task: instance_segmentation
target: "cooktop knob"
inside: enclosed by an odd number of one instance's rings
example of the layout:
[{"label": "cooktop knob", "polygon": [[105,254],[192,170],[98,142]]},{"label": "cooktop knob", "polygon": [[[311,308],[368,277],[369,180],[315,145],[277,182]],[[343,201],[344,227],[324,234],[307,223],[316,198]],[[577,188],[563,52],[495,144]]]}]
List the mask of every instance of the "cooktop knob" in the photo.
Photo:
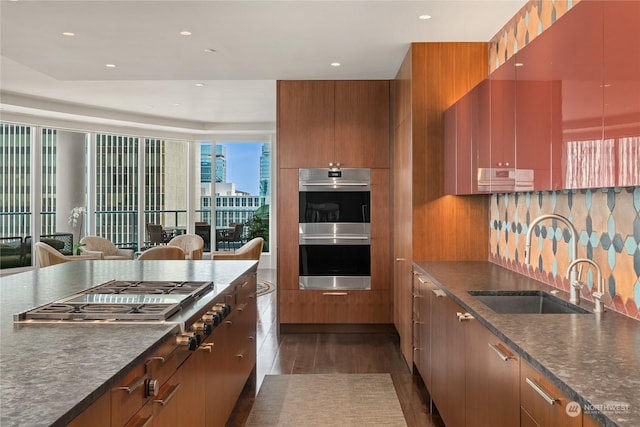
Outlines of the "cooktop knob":
[{"label": "cooktop knob", "polygon": [[155,379],[149,379],[145,380],[145,397],[154,397],[158,395],[159,389],[159,382]]},{"label": "cooktop knob", "polygon": [[[195,323],[194,322],[193,328],[195,331],[200,332],[204,335],[207,336],[211,334],[212,330],[212,322],[202,320]],[[204,315],[203,318],[204,320]]]},{"label": "cooktop knob", "polygon": [[182,334],[184,335],[179,335],[176,340],[178,345],[190,351],[194,351],[198,346],[199,344],[194,334]]}]

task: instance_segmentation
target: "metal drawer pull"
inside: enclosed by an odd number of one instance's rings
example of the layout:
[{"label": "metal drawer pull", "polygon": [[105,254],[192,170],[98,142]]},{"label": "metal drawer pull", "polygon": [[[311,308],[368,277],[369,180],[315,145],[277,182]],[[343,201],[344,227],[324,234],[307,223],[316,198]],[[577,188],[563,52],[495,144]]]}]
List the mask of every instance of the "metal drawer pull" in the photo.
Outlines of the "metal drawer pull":
[{"label": "metal drawer pull", "polygon": [[125,386],[118,387],[114,387],[113,390],[122,390],[127,391],[129,395],[141,387],[144,383],[146,379],[146,374],[145,374],[141,376],[132,381],[129,385]]},{"label": "metal drawer pull", "polygon": [[417,294],[412,294],[412,296],[414,299],[417,298],[421,298],[424,296]]},{"label": "metal drawer pull", "polygon": [[526,376],[526,381],[529,386],[535,390],[548,404],[553,405],[554,403],[560,401],[557,399],[549,396],[549,394],[544,391],[543,388],[534,381],[527,377]]},{"label": "metal drawer pull", "polygon": [[513,356],[506,355],[498,346],[494,344],[488,343],[488,345],[503,361],[507,361],[511,358],[513,358]]},{"label": "metal drawer pull", "polygon": [[180,383],[173,385],[171,389],[163,399],[158,399],[154,400],[154,403],[158,403],[162,406],[166,406],[173,397],[179,388],[180,387]]},{"label": "metal drawer pull", "polygon": [[438,297],[445,297],[446,295],[446,294],[443,290],[439,289],[433,289],[432,291],[435,296]]},{"label": "metal drawer pull", "polygon": [[323,292],[323,295],[328,296],[346,296],[349,294],[346,292]]},{"label": "metal drawer pull", "polygon": [[469,320],[473,320],[474,318],[470,313],[466,312],[465,313],[457,312],[456,314],[458,321],[462,322],[463,321]]},{"label": "metal drawer pull", "polygon": [[421,275],[420,274],[419,276],[418,274],[417,279],[421,284],[425,284],[429,282],[423,278],[425,277]]},{"label": "metal drawer pull", "polygon": [[226,319],[225,324],[230,325],[232,325],[232,321],[231,320],[227,320]]},{"label": "metal drawer pull", "polygon": [[202,345],[196,349],[199,351],[206,351],[210,353],[212,352],[212,349],[214,345],[214,343],[209,343]]}]

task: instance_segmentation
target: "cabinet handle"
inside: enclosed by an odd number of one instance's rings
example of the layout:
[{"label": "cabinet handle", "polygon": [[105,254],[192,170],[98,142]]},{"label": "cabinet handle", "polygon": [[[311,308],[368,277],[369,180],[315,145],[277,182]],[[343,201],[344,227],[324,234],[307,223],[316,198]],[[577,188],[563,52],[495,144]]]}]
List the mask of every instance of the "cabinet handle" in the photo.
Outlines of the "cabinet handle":
[{"label": "cabinet handle", "polygon": [[412,294],[412,296],[415,300],[417,298],[421,298],[424,296],[417,294]]},{"label": "cabinet handle", "polygon": [[418,274],[417,279],[421,284],[425,284],[429,282],[428,281],[424,279],[425,278],[421,275],[419,275]]},{"label": "cabinet handle", "polygon": [[548,404],[553,405],[554,403],[559,401],[559,400],[550,396],[549,395],[542,387],[533,380],[529,379],[531,378],[526,377],[526,383],[544,399]]},{"label": "cabinet handle", "polygon": [[164,406],[168,404],[171,399],[172,399],[179,388],[180,387],[180,383],[176,383],[178,384],[173,385],[170,390],[167,394],[163,399],[158,399],[154,400],[154,403],[158,403],[162,406]]},{"label": "cabinet handle", "polygon": [[432,291],[435,296],[438,297],[445,297],[446,295],[446,293],[440,289],[433,289]]},{"label": "cabinet handle", "polygon": [[241,354],[236,354],[236,357],[240,359],[243,359],[244,358],[244,354],[240,353]]},{"label": "cabinet handle", "polygon": [[346,292],[323,292],[322,296],[323,295],[328,296],[346,296],[349,294]]},{"label": "cabinet handle", "polygon": [[512,358],[513,358],[513,356],[507,355],[496,345],[494,344],[488,343],[488,345],[503,361],[507,361]]},{"label": "cabinet handle", "polygon": [[395,261],[397,262],[406,261],[406,258],[396,258]]},{"label": "cabinet handle", "polygon": [[225,324],[230,325],[232,325],[232,321],[231,320],[227,320],[226,319]]},{"label": "cabinet handle", "polygon": [[126,386],[114,387],[113,390],[122,390],[127,391],[128,394],[131,394],[138,389],[143,385],[146,379],[146,374],[143,375],[133,380],[130,384]]},{"label": "cabinet handle", "polygon": [[210,353],[212,352],[212,349],[214,345],[214,343],[209,343],[202,345],[196,349],[199,351],[206,351]]},{"label": "cabinet handle", "polygon": [[465,313],[457,312],[456,314],[458,321],[463,322],[461,321],[471,320],[475,318],[470,314],[471,313],[465,312]]}]

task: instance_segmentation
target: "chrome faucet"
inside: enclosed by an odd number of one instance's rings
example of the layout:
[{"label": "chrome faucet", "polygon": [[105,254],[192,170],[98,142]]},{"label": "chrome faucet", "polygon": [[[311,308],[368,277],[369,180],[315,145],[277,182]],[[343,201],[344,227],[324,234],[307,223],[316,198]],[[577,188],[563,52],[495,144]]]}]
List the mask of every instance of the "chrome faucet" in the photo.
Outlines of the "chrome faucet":
[{"label": "chrome faucet", "polygon": [[571,262],[568,267],[566,276],[570,281],[570,291],[571,295],[570,302],[577,304],[579,304],[579,291],[583,285],[580,281],[580,278],[582,270],[575,271],[578,264],[587,263],[591,265],[596,269],[597,275],[597,291],[592,293],[595,300],[595,305],[594,312],[599,313],[604,312],[604,306],[602,299],[604,296],[604,283],[602,279],[601,269],[593,260],[585,258],[578,258]]},{"label": "chrome faucet", "polygon": [[529,226],[526,237],[525,246],[525,264],[530,265],[530,258],[531,240],[534,229],[536,225],[544,220],[551,219],[555,219],[565,224],[569,229],[571,233],[572,245],[572,252],[570,255],[571,260],[577,259],[577,250],[578,234],[576,228],[570,220],[563,216],[556,214],[544,214],[534,219]]}]

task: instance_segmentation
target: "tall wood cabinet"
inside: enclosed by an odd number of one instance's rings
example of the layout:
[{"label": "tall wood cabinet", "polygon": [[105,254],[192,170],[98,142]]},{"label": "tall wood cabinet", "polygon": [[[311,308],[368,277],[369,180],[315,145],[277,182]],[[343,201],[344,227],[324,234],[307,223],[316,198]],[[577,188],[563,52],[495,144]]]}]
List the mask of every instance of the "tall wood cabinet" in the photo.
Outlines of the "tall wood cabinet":
[{"label": "tall wood cabinet", "polygon": [[445,110],[475,85],[487,76],[487,43],[413,43],[406,55],[392,86],[393,148],[392,171],[393,231],[394,323],[400,337],[400,346],[407,365],[413,367],[412,328],[412,279],[411,264],[413,260],[488,260],[488,233],[476,232],[486,229],[485,219],[488,215],[489,204],[486,197],[444,197],[444,177],[447,170],[444,153],[447,147],[444,137]]},{"label": "tall wood cabinet", "polygon": [[[390,81],[373,80],[367,81],[278,81],[277,118],[278,216],[277,230],[278,242],[278,319],[280,324],[391,323],[392,307],[390,208]],[[328,168],[331,164],[346,168],[371,168],[371,290],[328,291],[299,289],[298,181],[300,168]]]}]

